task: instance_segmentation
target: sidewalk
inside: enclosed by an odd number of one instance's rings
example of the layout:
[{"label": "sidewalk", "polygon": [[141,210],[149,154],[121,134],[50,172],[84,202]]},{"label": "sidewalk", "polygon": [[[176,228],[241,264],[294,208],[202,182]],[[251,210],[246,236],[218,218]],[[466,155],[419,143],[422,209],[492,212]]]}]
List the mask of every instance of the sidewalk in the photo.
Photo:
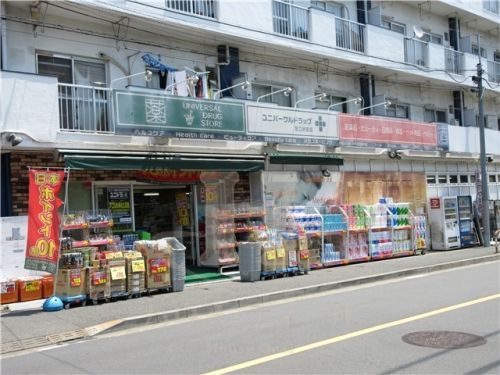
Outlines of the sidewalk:
[{"label": "sidewalk", "polygon": [[133,299],[100,304],[95,306],[77,307],[55,312],[45,312],[40,308],[43,301],[38,301],[8,305],[8,309],[1,315],[1,333],[2,353],[6,353],[93,335],[106,331],[126,329],[137,326],[230,309],[339,288],[371,282],[458,267],[478,263],[500,260],[500,253],[495,253],[495,247],[484,248],[478,247],[458,250],[433,252],[421,255],[348,265],[312,271],[306,275],[247,283],[235,279],[224,281],[186,286],[183,292],[159,294]]}]

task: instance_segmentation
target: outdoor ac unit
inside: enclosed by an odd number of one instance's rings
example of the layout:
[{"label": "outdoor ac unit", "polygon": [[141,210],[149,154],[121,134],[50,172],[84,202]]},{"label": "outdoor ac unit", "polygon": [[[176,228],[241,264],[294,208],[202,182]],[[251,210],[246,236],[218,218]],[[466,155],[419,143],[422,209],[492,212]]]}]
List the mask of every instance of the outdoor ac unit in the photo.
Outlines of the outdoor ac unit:
[{"label": "outdoor ac unit", "polygon": [[498,124],[498,120],[496,116],[494,115],[486,115],[485,118],[485,127],[488,128],[497,130]]},{"label": "outdoor ac unit", "polygon": [[465,109],[464,112],[464,126],[470,127],[474,127],[477,125],[476,122],[476,117],[474,109]]}]

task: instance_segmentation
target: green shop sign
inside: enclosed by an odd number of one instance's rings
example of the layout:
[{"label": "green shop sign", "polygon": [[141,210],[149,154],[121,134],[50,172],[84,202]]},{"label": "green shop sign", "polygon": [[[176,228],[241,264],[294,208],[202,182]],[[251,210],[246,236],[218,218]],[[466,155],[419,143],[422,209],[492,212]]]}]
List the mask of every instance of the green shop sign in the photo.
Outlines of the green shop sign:
[{"label": "green shop sign", "polygon": [[245,117],[244,104],[236,103],[225,103],[207,100],[175,97],[171,96],[119,91],[115,91],[114,95],[115,133],[120,134],[157,137],[170,136],[181,138],[244,140],[245,136]]}]

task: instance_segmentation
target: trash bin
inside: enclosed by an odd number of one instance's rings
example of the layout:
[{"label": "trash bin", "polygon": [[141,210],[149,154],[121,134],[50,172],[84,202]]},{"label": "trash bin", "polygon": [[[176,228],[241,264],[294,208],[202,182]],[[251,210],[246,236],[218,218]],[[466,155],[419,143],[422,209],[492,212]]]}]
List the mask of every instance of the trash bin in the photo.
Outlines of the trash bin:
[{"label": "trash bin", "polygon": [[166,239],[170,246],[172,250],[171,258],[170,271],[172,286],[172,292],[179,292],[184,290],[185,277],[186,273],[185,260],[185,253],[186,247],[174,237],[168,237],[164,239]]},{"label": "trash bin", "polygon": [[256,281],[260,280],[261,266],[261,243],[255,242],[243,242],[238,245],[239,253],[239,266],[241,281],[248,282]]}]

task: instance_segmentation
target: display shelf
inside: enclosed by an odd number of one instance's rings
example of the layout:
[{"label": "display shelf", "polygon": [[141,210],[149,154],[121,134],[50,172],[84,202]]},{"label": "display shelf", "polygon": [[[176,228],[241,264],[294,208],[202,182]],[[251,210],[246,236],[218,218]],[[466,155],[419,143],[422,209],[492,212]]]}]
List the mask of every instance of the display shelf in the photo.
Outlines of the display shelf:
[{"label": "display shelf", "polygon": [[206,212],[205,243],[205,252],[201,258],[202,265],[212,267],[235,265],[239,264],[238,247],[240,242],[249,241],[256,232],[267,230],[265,223],[265,212],[262,206],[257,204],[232,204],[230,205],[206,205]]},{"label": "display shelf", "polygon": [[97,247],[111,245],[114,241],[112,232],[113,222],[108,211],[106,210],[101,210],[96,213],[84,211],[64,214],[62,218],[62,226],[63,238],[66,238],[71,243],[71,247],[76,249],[84,247],[93,246]]}]

